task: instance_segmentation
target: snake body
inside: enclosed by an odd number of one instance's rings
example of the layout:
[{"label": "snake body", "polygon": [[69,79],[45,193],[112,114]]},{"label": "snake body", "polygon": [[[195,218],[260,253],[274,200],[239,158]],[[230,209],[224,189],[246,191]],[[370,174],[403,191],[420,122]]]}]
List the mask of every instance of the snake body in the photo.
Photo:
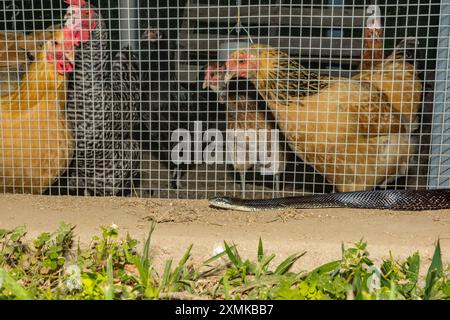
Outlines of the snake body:
[{"label": "snake body", "polygon": [[335,193],[319,195],[315,195],[292,197],[265,199],[244,199],[228,197],[216,197],[209,200],[210,205],[217,208],[238,210],[241,211],[260,211],[293,208],[298,209],[329,208],[349,208],[382,209],[410,211],[431,210],[450,209],[450,189],[436,189],[434,190],[389,190]]}]

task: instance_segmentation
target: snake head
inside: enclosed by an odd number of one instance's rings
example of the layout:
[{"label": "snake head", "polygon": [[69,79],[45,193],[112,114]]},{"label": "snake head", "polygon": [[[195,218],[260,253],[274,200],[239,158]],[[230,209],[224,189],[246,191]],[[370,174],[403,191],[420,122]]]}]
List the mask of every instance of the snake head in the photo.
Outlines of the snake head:
[{"label": "snake head", "polygon": [[248,207],[239,205],[239,202],[242,200],[238,198],[224,197],[215,197],[210,199],[209,200],[209,204],[210,206],[215,208],[231,210],[246,211],[254,211],[257,210],[250,207]]}]

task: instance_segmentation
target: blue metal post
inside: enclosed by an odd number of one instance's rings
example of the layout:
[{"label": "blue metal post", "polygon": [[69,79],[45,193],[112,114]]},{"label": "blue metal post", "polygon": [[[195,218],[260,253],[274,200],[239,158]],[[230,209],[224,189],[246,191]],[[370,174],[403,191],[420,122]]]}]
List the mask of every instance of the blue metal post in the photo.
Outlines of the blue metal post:
[{"label": "blue metal post", "polygon": [[[334,37],[339,38],[343,36],[343,32],[342,28],[339,29],[333,28],[330,29],[326,31],[328,37]],[[344,5],[344,1],[342,0],[329,0],[328,3],[333,6],[336,7],[340,6],[342,9]]]},{"label": "blue metal post", "polygon": [[120,35],[121,47],[129,45],[131,49],[135,50],[139,50],[139,5],[138,0],[119,0],[119,21]]},{"label": "blue metal post", "polygon": [[441,0],[441,10],[437,49],[436,75],[432,131],[431,142],[431,155],[429,173],[429,181],[428,186],[430,189],[437,188],[450,188],[450,0]]}]

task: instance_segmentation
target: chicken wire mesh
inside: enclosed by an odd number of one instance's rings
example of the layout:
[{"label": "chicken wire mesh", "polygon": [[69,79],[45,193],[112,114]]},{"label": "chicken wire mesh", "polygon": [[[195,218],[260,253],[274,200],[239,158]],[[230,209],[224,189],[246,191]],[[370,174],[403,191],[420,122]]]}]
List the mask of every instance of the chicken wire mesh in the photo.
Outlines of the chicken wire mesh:
[{"label": "chicken wire mesh", "polygon": [[[2,192],[89,195],[121,195],[181,198],[206,198],[220,193],[251,198],[338,191],[370,190],[375,188],[416,189],[446,185],[450,172],[443,170],[448,154],[447,141],[448,44],[440,43],[448,38],[448,6],[447,2],[410,0],[395,1],[288,1],[280,0],[202,1],[85,1],[68,1],[72,9],[62,0],[54,1],[2,1],[0,62],[1,88]],[[255,49],[258,43],[279,50]],[[71,33],[58,33],[58,24]],[[447,46],[447,54],[436,49]],[[82,9],[89,5],[93,8],[87,13]]]}]

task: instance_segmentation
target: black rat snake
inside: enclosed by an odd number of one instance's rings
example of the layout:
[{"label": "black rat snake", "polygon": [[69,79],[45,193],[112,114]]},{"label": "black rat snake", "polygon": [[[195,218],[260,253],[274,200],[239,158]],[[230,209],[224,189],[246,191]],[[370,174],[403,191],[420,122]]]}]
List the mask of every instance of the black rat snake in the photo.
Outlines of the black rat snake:
[{"label": "black rat snake", "polygon": [[244,199],[228,197],[216,197],[209,200],[210,205],[217,208],[238,210],[243,211],[257,211],[281,209],[294,208],[298,209],[327,208],[351,208],[380,209],[418,211],[423,210],[431,210],[450,209],[450,189],[436,189],[434,190],[389,190],[335,193],[328,194],[266,199]]}]

